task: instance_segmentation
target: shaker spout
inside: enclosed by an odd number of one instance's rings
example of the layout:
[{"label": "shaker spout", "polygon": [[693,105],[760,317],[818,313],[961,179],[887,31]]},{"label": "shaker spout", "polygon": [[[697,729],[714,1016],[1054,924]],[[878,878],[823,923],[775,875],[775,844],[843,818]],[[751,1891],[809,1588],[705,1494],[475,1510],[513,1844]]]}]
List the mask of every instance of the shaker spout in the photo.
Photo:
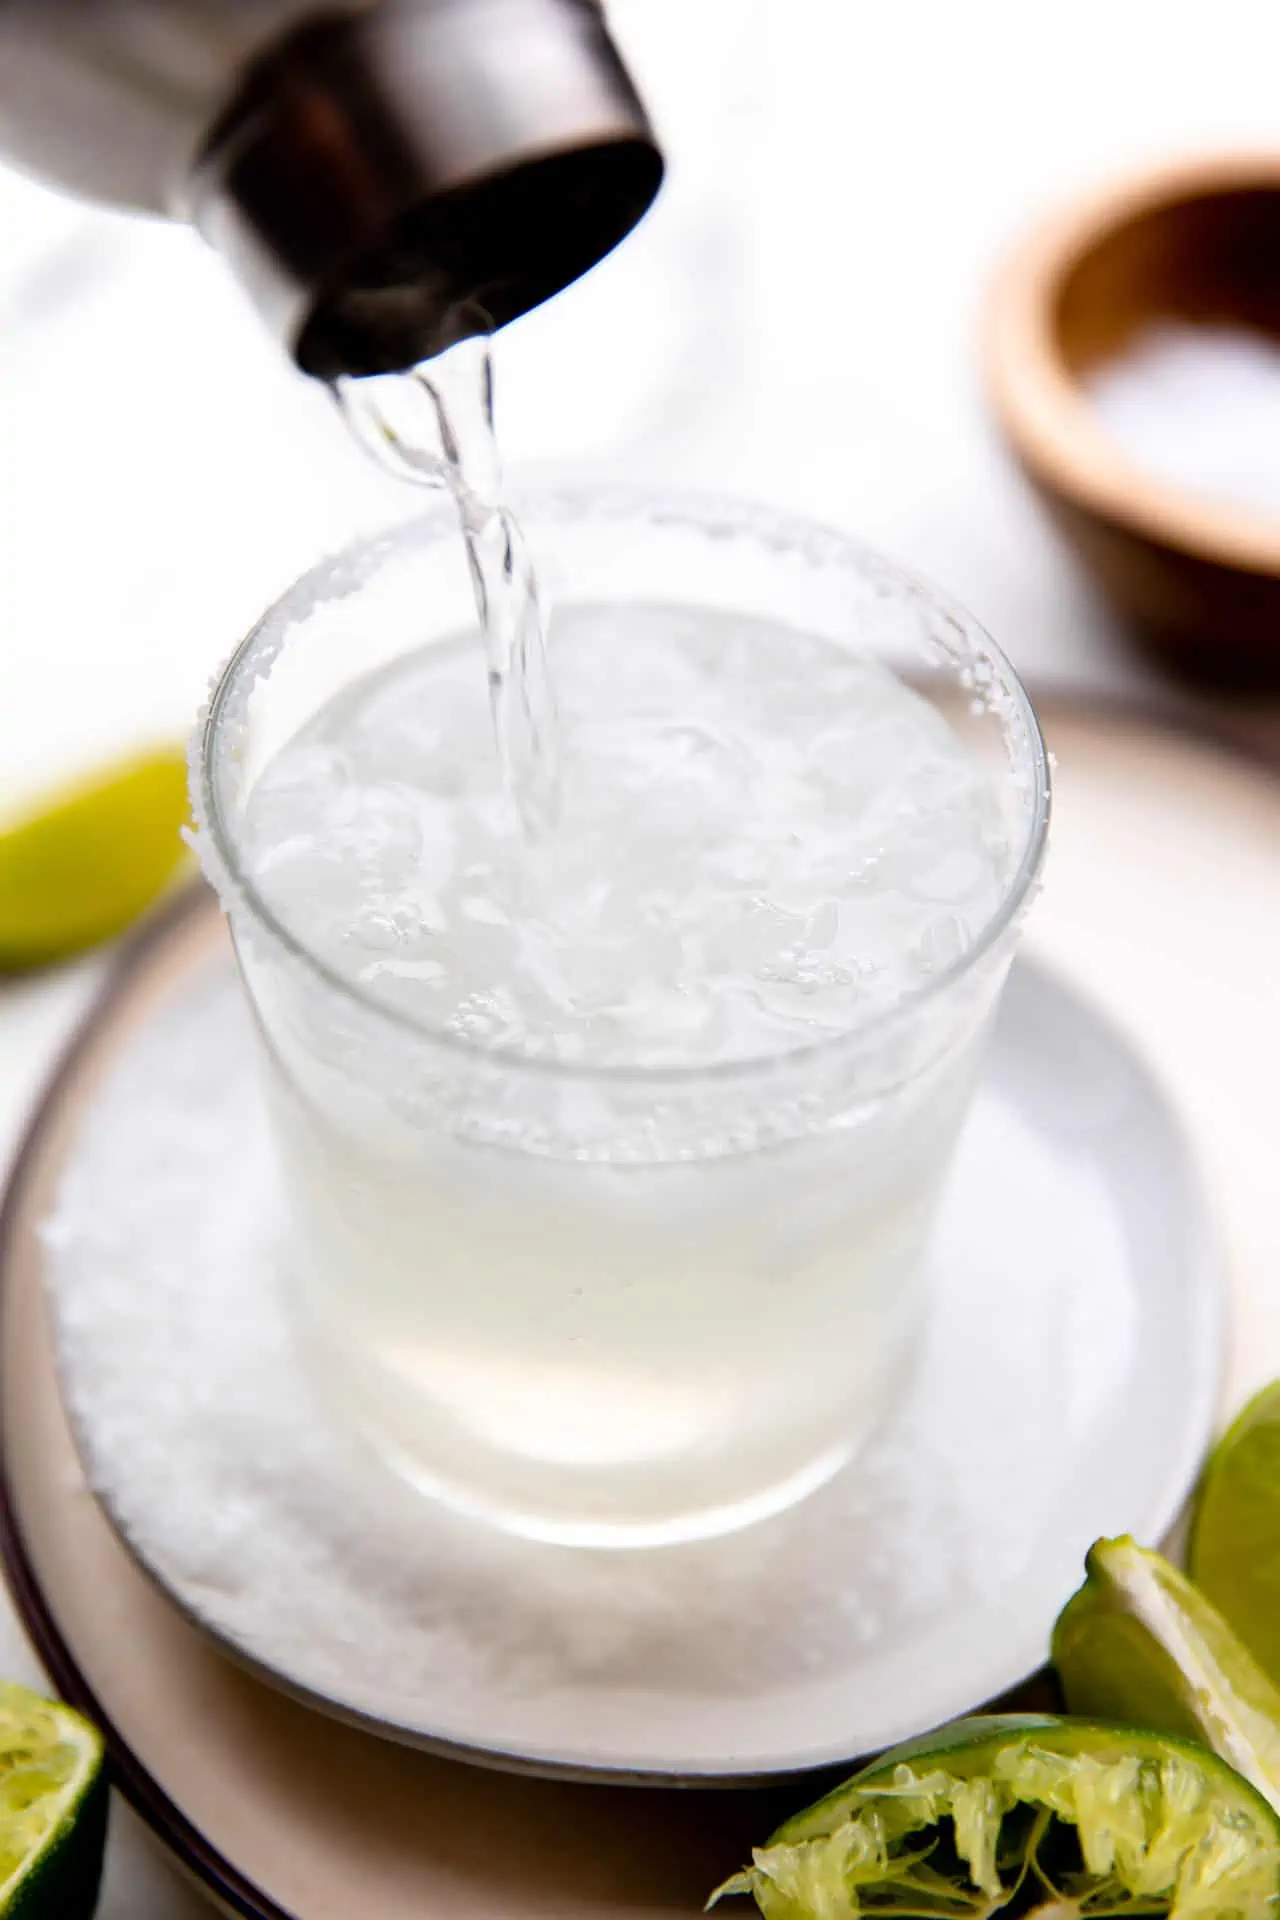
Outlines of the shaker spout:
[{"label": "shaker spout", "polygon": [[553,295],[592,267],[632,229],[657,193],[664,165],[643,108],[593,0],[416,0],[306,27],[261,63],[214,134],[195,172],[190,207],[195,222],[230,262],[267,321],[304,371],[322,378],[393,372],[432,356],[472,329],[477,311],[498,328]]},{"label": "shaker spout", "polygon": [[336,9],[328,0],[0,0],[0,156],[77,196],[192,221],[224,256],[279,341],[304,370],[324,378],[399,370],[448,346],[478,309],[497,327],[547,298],[591,267],[631,229],[656,194],[664,167],[648,119],[595,0],[350,0]]}]

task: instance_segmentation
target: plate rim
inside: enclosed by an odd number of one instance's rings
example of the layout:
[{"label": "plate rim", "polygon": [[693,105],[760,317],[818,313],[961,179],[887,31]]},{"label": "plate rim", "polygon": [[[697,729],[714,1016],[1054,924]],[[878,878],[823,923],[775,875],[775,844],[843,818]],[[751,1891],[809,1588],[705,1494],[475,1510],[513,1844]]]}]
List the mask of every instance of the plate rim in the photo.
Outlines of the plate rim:
[{"label": "plate rim", "polygon": [[[18,1513],[7,1449],[0,1447],[0,1572],[20,1623],[62,1698],[92,1721],[105,1740],[110,1780],[188,1875],[240,1920],[297,1920],[245,1876],[180,1809],[108,1715],[63,1633],[30,1558]],[[185,886],[131,937],[113,961],[107,977],[76,1024],[38,1095],[0,1194],[0,1301],[7,1291],[11,1247],[21,1230],[27,1191],[42,1160],[62,1099],[149,958],[207,906],[207,890],[199,883]]]}]

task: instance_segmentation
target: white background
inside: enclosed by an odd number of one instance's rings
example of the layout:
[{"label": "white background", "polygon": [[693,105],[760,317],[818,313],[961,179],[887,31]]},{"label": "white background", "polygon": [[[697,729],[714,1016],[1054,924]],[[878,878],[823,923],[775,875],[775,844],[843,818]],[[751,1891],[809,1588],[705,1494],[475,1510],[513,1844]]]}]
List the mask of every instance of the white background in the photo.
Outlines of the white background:
[{"label": "white background", "polygon": [[[1144,680],[1037,520],[984,422],[974,349],[983,285],[1002,249],[1060,197],[1135,163],[1202,148],[1280,143],[1280,13],[1272,0],[615,0],[612,14],[670,154],[669,184],[645,227],[592,277],[504,335],[498,360],[500,432],[512,463],[586,460],[599,469],[755,494],[848,526],[932,574],[970,603],[1028,676],[1124,692]],[[325,399],[287,370],[217,266],[188,234],[86,214],[11,176],[0,176],[0,809],[101,751],[186,730],[209,675],[263,603],[320,552],[404,504],[342,441]],[[0,1153],[7,1151],[61,1037],[100,972],[96,961],[38,983],[0,985]],[[123,1819],[118,1819],[103,1920],[181,1920],[198,1910]],[[0,1610],[0,1667],[31,1672],[15,1625]]]}]

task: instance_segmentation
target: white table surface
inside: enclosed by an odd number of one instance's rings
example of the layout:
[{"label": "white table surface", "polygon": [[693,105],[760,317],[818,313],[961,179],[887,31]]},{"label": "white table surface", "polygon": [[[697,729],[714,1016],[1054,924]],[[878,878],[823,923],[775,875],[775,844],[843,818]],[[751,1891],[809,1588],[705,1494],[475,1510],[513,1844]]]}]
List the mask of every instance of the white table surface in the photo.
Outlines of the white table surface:
[{"label": "white table surface", "polygon": [[[1044,531],[985,424],[972,355],[978,305],[990,265],[1029,220],[1065,193],[1131,164],[1197,148],[1280,142],[1280,14],[1272,0],[613,0],[614,20],[659,123],[672,165],[662,202],[635,239],[586,281],[504,335],[498,364],[500,428],[512,462],[582,460],[623,473],[751,493],[849,526],[940,579],[974,607],[1029,677],[1110,692],[1155,691]],[[340,440],[324,398],[288,372],[214,262],[184,233],[85,213],[10,175],[0,177],[0,805],[87,759],[141,737],[185,732],[208,676],[260,606],[316,555],[404,502]],[[51,1061],[103,971],[100,959],[28,984],[0,984],[0,1156],[8,1154]],[[118,1809],[102,1920],[187,1920],[203,1910]],[[0,1601],[0,1671],[35,1677],[18,1625]]]}]

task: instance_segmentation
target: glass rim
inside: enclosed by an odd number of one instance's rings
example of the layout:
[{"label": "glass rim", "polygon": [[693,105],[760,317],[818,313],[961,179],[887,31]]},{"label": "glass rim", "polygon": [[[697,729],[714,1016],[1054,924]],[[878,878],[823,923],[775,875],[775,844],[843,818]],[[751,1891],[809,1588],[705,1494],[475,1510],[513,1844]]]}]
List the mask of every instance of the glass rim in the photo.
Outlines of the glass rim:
[{"label": "glass rim", "polygon": [[703,1063],[650,1065],[562,1060],[471,1040],[388,1004],[317,955],[280,918],[244,870],[226,816],[215,768],[221,728],[242,669],[265,634],[280,628],[282,641],[294,619],[324,601],[327,590],[357,590],[369,575],[358,573],[361,559],[380,565],[402,550],[409,536],[455,526],[453,504],[443,493],[431,506],[378,531],[361,535],[305,571],[262,612],[218,673],[191,742],[191,788],[197,828],[213,853],[224,911],[243,910],[316,979],[387,1026],[469,1062],[550,1081],[677,1088],[734,1084],[832,1061],[906,1025],[974,970],[1015,925],[1043,866],[1051,808],[1050,760],[1035,708],[1013,664],[974,615],[941,588],[839,528],[738,497],[706,491],[592,481],[512,490],[518,504],[578,521],[608,515],[621,521],[657,511],[676,525],[765,533],[801,549],[816,540],[863,574],[873,574],[935,607],[990,658],[1025,730],[1032,783],[1026,835],[1016,867],[979,935],[956,960],[866,1022],[777,1051]]}]

